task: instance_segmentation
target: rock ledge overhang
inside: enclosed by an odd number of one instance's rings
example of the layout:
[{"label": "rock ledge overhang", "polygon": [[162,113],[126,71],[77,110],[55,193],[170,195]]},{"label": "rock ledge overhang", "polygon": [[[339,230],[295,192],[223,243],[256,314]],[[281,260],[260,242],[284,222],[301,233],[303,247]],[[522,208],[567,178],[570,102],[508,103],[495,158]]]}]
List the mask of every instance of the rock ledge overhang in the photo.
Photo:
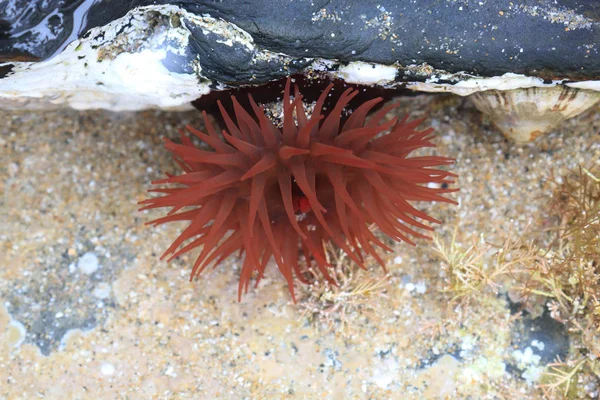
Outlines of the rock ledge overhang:
[{"label": "rock ledge overhang", "polygon": [[[431,92],[446,92],[464,95],[491,90],[564,87],[600,92],[600,3],[573,0],[512,2],[501,0],[439,2],[381,1],[291,2],[283,0],[257,1],[177,1],[177,5],[164,1],[111,2],[108,8],[106,0],[59,0],[37,1],[11,0],[3,25],[9,33],[0,42],[0,106],[6,108],[43,108],[64,106],[118,110],[135,110],[149,108],[187,108],[192,100],[213,90],[244,85],[258,85],[296,73],[326,75],[343,79],[347,82]],[[39,2],[38,13],[23,13]]]}]

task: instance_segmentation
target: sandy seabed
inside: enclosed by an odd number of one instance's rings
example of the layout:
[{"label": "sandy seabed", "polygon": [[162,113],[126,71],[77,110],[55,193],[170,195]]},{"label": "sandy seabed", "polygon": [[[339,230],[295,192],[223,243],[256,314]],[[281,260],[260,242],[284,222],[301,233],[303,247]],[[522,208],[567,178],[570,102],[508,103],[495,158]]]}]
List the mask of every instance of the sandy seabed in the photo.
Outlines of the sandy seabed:
[{"label": "sandy seabed", "polygon": [[[300,398],[307,399],[431,399],[504,398],[539,399],[542,393],[536,382],[545,365],[568,350],[568,343],[560,335],[528,336],[516,328],[519,318],[505,295],[486,295],[476,302],[452,303],[453,294],[444,291],[448,278],[431,242],[418,239],[416,247],[398,243],[393,254],[387,255],[389,276],[385,281],[385,291],[374,296],[371,312],[353,311],[344,316],[344,333],[338,320],[330,332],[291,302],[284,280],[272,265],[260,285],[236,302],[240,261],[233,258],[190,284],[188,278],[194,254],[185,255],[169,264],[158,259],[183,227],[177,223],[152,229],[143,224],[161,212],[140,213],[136,209],[151,181],[178,169],[161,143],[162,137],[176,138],[184,124],[202,127],[199,113],[146,112],[117,114],[103,111],[0,112],[0,370],[0,398],[95,399],[205,398],[258,399]],[[550,172],[558,176],[580,165],[600,164],[600,107],[567,122],[534,143],[522,146],[511,144],[464,98],[426,95],[402,98],[398,114],[427,115],[426,122],[438,132],[436,154],[457,158],[452,170],[458,174],[460,191],[450,196],[460,204],[423,204],[418,206],[443,222],[436,230],[441,241],[449,242],[454,231],[466,247],[475,239],[498,244],[509,234],[518,235],[541,214],[551,192]],[[385,277],[381,269],[371,270],[373,277]]]}]

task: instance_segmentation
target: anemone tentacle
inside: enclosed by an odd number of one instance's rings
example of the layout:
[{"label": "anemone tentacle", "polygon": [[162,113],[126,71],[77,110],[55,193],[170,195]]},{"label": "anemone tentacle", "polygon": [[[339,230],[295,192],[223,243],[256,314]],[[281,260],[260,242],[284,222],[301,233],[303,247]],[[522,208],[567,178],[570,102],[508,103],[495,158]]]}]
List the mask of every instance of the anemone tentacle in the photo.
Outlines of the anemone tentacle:
[{"label": "anemone tentacle", "polygon": [[[422,120],[384,119],[397,105],[384,106],[367,121],[367,115],[383,99],[375,98],[364,103],[342,124],[342,112],[357,92],[351,89],[346,90],[329,113],[323,113],[323,105],[333,85],[328,86],[317,101],[312,114],[308,118],[298,86],[294,86],[294,100],[291,96],[291,83],[288,78],[283,95],[283,124],[278,128],[249,95],[251,110],[246,111],[232,95],[233,115],[228,114],[222,104],[218,104],[226,126],[220,137],[203,112],[207,134],[188,125],[188,131],[211,147],[212,151],[197,149],[183,132],[180,145],[165,139],[165,146],[183,170],[181,175],[170,175],[152,183],[169,186],[151,190],[163,195],[143,200],[141,210],[166,207],[171,209],[167,215],[149,222],[154,225],[177,221],[188,221],[189,225],[163,254],[170,259],[200,247],[190,278],[197,276],[211,263],[219,263],[236,251],[245,256],[240,277],[238,299],[247,290],[254,274],[257,285],[272,259],[286,280],[294,302],[294,277],[306,283],[305,269],[315,266],[322,278],[335,284],[330,273],[324,246],[330,242],[344,250],[353,261],[364,268],[366,255],[371,255],[385,267],[376,249],[391,250],[369,230],[373,224],[392,239],[413,244],[411,237],[428,237],[418,230],[434,230],[419,219],[433,224],[439,222],[413,206],[413,201],[436,201],[456,203],[442,195],[459,190],[446,187],[454,182],[455,174],[435,168],[453,163],[453,159],[437,156],[408,157],[414,150],[425,147],[434,147],[432,129],[416,130]],[[299,263],[302,256],[306,263]]]}]

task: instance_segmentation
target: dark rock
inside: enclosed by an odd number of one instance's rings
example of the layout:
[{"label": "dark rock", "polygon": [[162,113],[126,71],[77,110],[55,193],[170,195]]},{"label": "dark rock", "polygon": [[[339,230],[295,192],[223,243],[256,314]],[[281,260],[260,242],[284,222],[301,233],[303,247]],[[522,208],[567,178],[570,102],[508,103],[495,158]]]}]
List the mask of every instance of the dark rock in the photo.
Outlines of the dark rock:
[{"label": "dark rock", "polygon": [[[523,354],[529,352],[539,358],[539,363],[534,363],[543,366],[555,362],[559,359],[564,360],[568,357],[570,343],[567,329],[565,325],[552,318],[549,311],[546,308],[540,317],[533,318],[529,312],[522,310],[522,305],[518,303],[514,303],[509,300],[512,315],[513,314],[521,314],[521,318],[516,320],[512,331],[511,347]],[[523,365],[518,365],[517,360],[512,360],[516,363],[507,363],[507,371],[517,376],[523,376]]]},{"label": "dark rock", "polygon": [[7,74],[11,72],[14,66],[11,64],[8,64],[0,66],[0,79],[7,75]]},{"label": "dark rock", "polygon": [[[593,80],[600,78],[600,2],[581,0],[527,0],[519,2],[500,0],[442,2],[431,0],[415,2],[404,0],[324,1],[256,0],[252,1],[234,0],[219,2],[212,0],[151,1],[147,0],[112,1],[106,0],[2,0],[0,4],[0,54],[0,60],[46,59],[58,52],[72,39],[83,36],[91,28],[105,25],[139,6],[173,4],[199,15],[205,14],[233,23],[251,35],[258,49],[284,54],[292,59],[284,62],[249,62],[255,53],[239,45],[229,46],[217,42],[215,35],[190,26],[192,38],[187,57],[172,60],[168,67],[176,71],[191,71],[191,60],[199,59],[204,77],[232,84],[261,83],[299,71],[313,58],[335,59],[341,62],[362,61],[390,65],[396,63],[402,66],[427,64],[433,68],[453,73],[462,71],[479,76],[493,76],[511,72],[550,79]],[[410,76],[400,76],[398,80],[411,80]]]},{"label": "dark rock", "polygon": [[45,356],[60,348],[67,332],[74,329],[87,331],[103,324],[116,307],[116,302],[111,288],[100,298],[94,294],[99,285],[105,285],[108,289],[126,265],[134,256],[128,248],[114,248],[109,252],[114,255],[110,258],[100,255],[99,260],[102,264],[100,268],[90,275],[81,272],[76,266],[78,260],[85,252],[93,250],[94,246],[88,243],[78,256],[70,256],[67,252],[51,251],[41,252],[38,257],[42,265],[35,265],[34,273],[29,272],[30,265],[22,268],[28,272],[24,277],[14,280],[6,291],[0,291],[0,296],[6,303],[8,311],[12,318],[22,324],[26,331],[25,342],[35,344]]},{"label": "dark rock", "polygon": [[231,46],[220,42],[220,36],[206,31],[201,27],[194,25],[192,21],[186,20],[187,25],[191,32],[190,45],[191,52],[187,53],[194,58],[198,59],[203,75],[209,79],[232,84],[248,83],[259,79],[266,82],[279,78],[285,74],[296,73],[311,63],[309,59],[292,60],[288,63],[283,60],[274,59],[264,60],[256,59],[257,49],[249,49],[243,46]]}]

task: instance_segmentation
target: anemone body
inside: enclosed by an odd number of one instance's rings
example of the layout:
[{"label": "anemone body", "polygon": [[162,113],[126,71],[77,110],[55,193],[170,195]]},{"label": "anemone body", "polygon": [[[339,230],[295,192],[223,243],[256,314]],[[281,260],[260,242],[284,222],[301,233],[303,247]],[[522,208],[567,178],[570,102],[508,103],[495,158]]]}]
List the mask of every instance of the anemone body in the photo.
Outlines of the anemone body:
[{"label": "anemone body", "polygon": [[318,276],[334,284],[324,247],[329,242],[344,250],[353,261],[364,268],[365,258],[371,256],[384,266],[376,248],[392,251],[372,230],[373,225],[393,240],[414,244],[410,237],[428,237],[420,231],[434,229],[426,223],[440,223],[410,204],[416,201],[453,202],[442,195],[457,189],[441,188],[453,182],[453,174],[433,167],[451,164],[453,159],[436,156],[409,157],[410,152],[423,147],[434,147],[432,129],[415,130],[422,120],[410,121],[384,118],[396,105],[385,106],[367,120],[367,115],[382,99],[376,98],[361,104],[342,124],[342,111],[358,92],[348,88],[329,113],[323,113],[323,105],[331,89],[331,84],[320,96],[309,118],[297,86],[292,100],[289,79],[284,90],[282,127],[276,126],[249,95],[252,110],[247,111],[232,97],[235,122],[219,102],[219,107],[227,128],[219,135],[204,114],[206,133],[187,126],[188,131],[213,149],[208,151],[197,148],[184,133],[179,144],[166,139],[165,145],[183,170],[182,175],[171,175],[152,183],[168,186],[150,190],[164,195],[142,201],[143,209],[170,207],[168,215],[150,222],[155,225],[176,221],[188,221],[188,225],[162,256],[172,259],[195,248],[201,248],[191,271],[190,281],[210,265],[217,265],[234,253],[245,255],[239,283],[238,300],[247,289],[252,278],[259,282],[272,259],[285,279],[294,302],[294,277],[306,283],[306,268],[312,268],[319,272]]}]

